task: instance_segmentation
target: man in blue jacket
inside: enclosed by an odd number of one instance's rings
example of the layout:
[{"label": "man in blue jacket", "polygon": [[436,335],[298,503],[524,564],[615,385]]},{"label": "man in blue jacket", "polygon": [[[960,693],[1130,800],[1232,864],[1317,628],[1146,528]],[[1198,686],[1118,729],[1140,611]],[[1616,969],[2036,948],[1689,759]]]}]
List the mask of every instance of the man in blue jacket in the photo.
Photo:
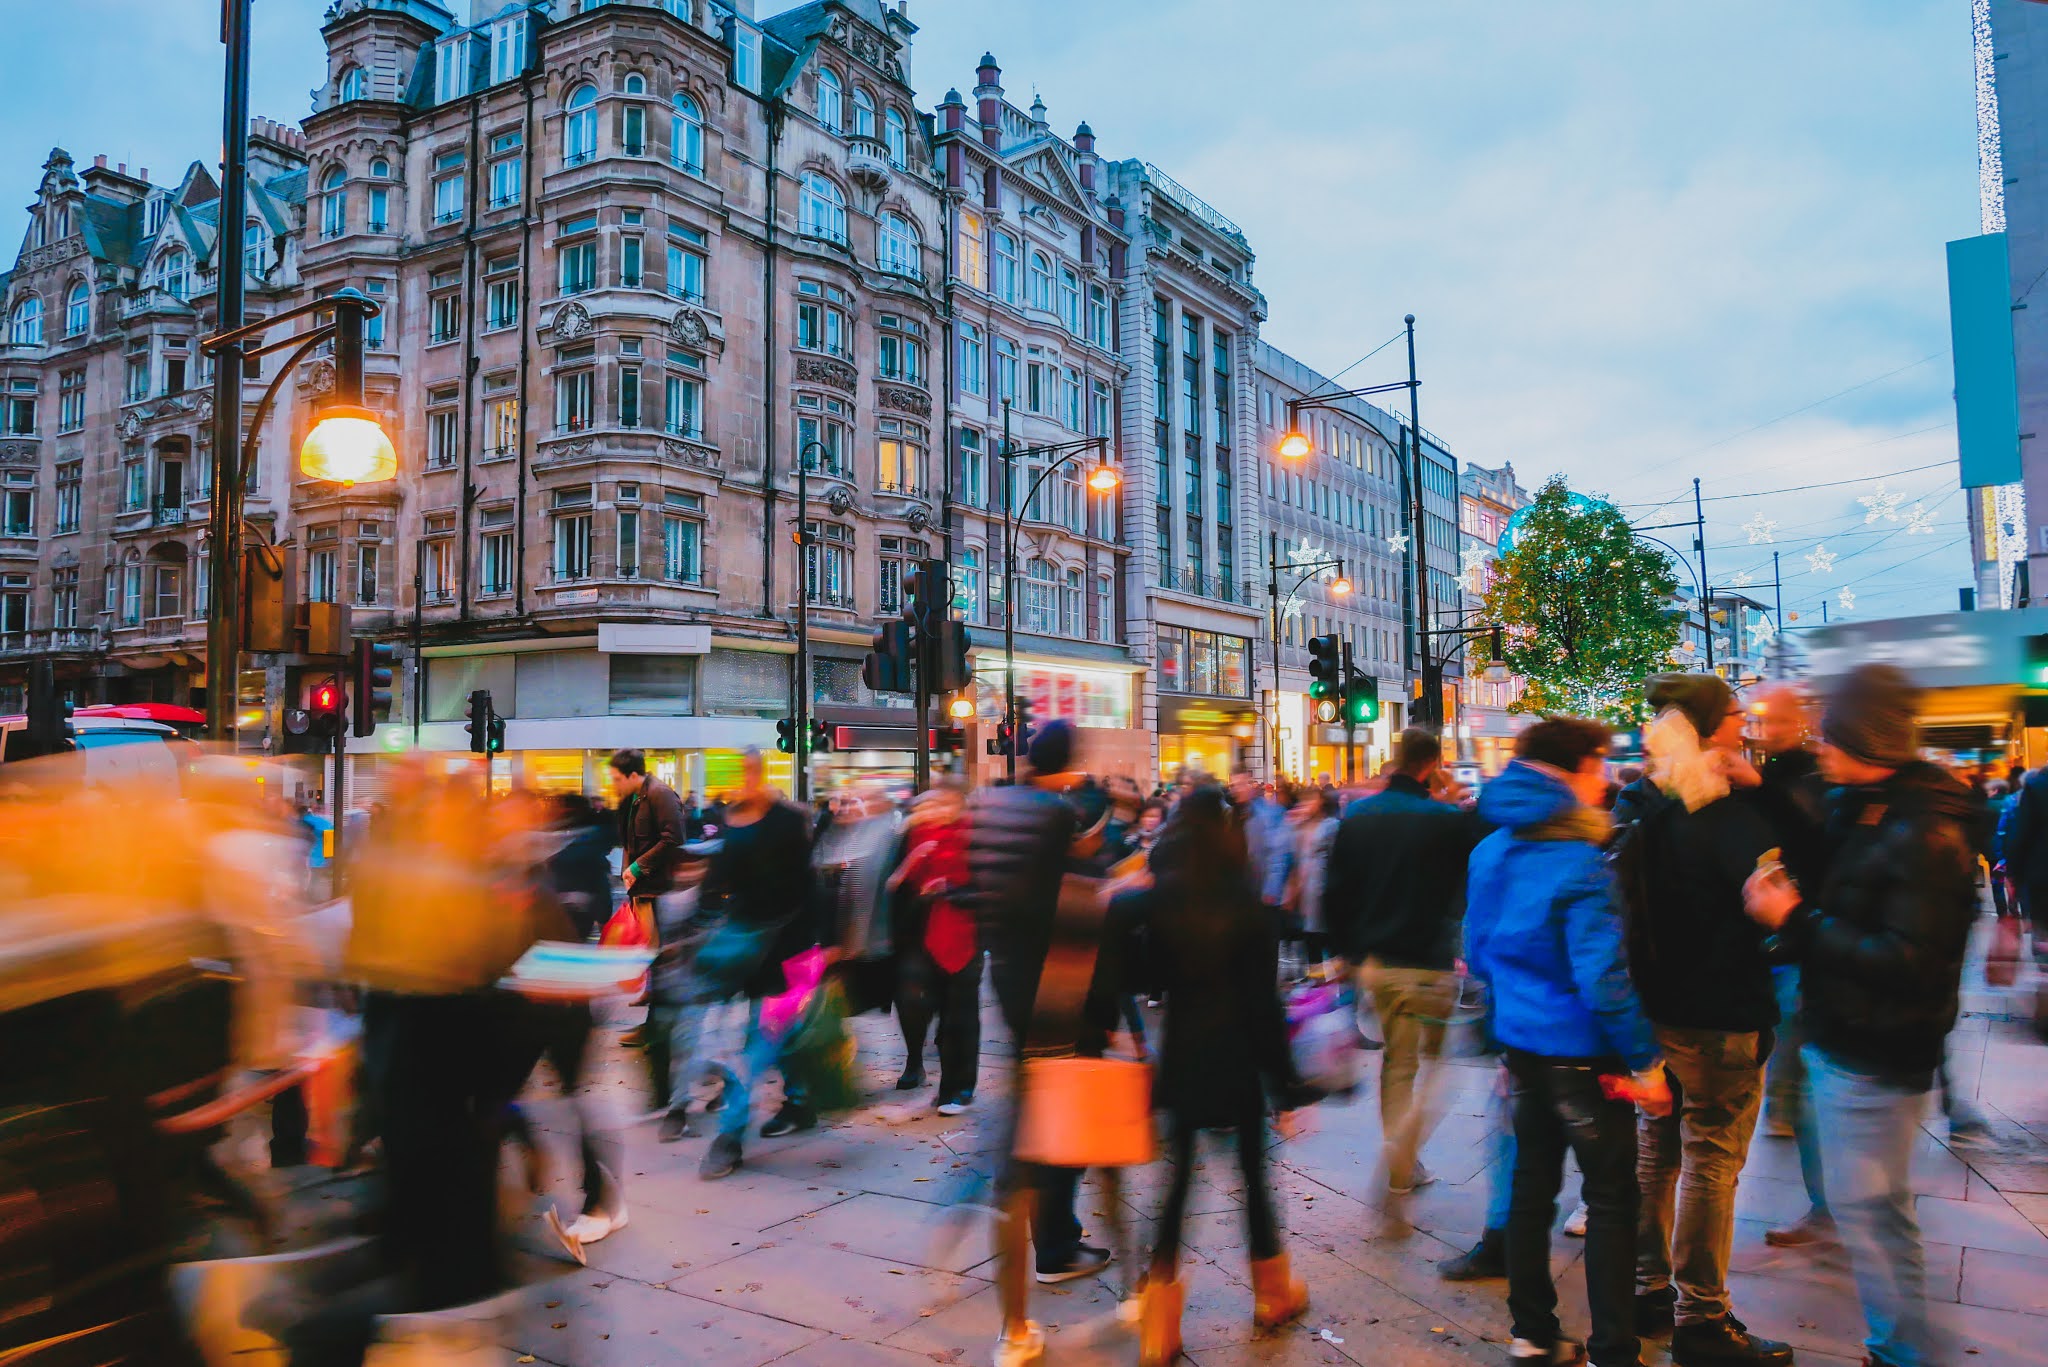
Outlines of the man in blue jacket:
[{"label": "man in blue jacket", "polygon": [[1602,850],[1609,826],[1598,805],[1606,794],[1607,728],[1594,721],[1555,717],[1532,726],[1517,739],[1517,759],[1482,792],[1479,814],[1498,829],[1478,846],[1470,860],[1466,920],[1466,958],[1491,991],[1495,1028],[1509,1071],[1517,1153],[1506,1245],[1514,1359],[1538,1363],[1577,1363],[1580,1345],[1561,1336],[1549,1259],[1549,1239],[1567,1148],[1578,1157],[1589,1214],[1585,1258],[1591,1329],[1587,1343],[1594,1367],[1638,1367],[1633,1297],[1638,1206],[1635,1104],[1654,1114],[1667,1114],[1672,1100],[1655,1037],[1629,980],[1622,912]]}]

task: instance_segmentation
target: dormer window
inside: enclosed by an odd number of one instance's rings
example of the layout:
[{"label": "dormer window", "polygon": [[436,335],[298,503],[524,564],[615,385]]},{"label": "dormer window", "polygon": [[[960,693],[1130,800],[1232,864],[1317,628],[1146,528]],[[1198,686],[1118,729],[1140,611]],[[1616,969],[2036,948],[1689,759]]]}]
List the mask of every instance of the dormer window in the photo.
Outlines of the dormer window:
[{"label": "dormer window", "polygon": [[526,63],[526,16],[522,14],[500,20],[493,28],[491,40],[491,80],[493,84],[509,80],[523,74]]},{"label": "dormer window", "polygon": [[191,257],[184,249],[173,247],[164,253],[159,260],[158,273],[159,288],[172,297],[181,300],[187,299],[191,291]]},{"label": "dormer window", "polygon": [[466,34],[445,41],[437,50],[436,77],[436,89],[437,103],[444,103],[468,95],[470,87],[470,41]]}]

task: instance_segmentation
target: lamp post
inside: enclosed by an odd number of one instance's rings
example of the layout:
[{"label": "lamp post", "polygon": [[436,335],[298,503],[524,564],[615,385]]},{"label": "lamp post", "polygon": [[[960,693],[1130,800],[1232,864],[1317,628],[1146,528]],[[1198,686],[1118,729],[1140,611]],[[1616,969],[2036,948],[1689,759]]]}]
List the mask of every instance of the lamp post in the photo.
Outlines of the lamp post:
[{"label": "lamp post", "polygon": [[800,804],[809,802],[810,793],[809,750],[810,742],[808,719],[812,685],[808,664],[808,612],[809,582],[808,547],[811,543],[807,522],[808,509],[807,476],[812,449],[826,454],[829,450],[821,440],[811,439],[801,443],[795,465],[797,515],[792,539],[797,549],[796,585],[797,591],[796,644],[793,722],[793,752],[796,799]]},{"label": "lamp post", "polygon": [[1431,619],[1427,528],[1423,490],[1421,437],[1414,329],[1415,317],[1411,314],[1404,316],[1409,376],[1406,380],[1290,399],[1287,403],[1288,427],[1277,448],[1284,459],[1299,460],[1309,455],[1314,447],[1296,421],[1302,411],[1334,408],[1346,400],[1406,390],[1410,402],[1406,442],[1391,441],[1370,421],[1360,418],[1401,455],[1396,464],[1403,484],[1403,501],[1414,564],[1419,675],[1422,688],[1419,721],[1430,726],[1441,725],[1441,688],[1429,643]]},{"label": "lamp post", "polygon": [[[215,439],[213,558],[208,607],[208,735],[217,740],[233,739],[240,647],[240,545],[247,474],[255,458],[263,425],[287,376],[322,343],[333,342],[335,380],[331,397],[300,447],[300,469],[307,476],[347,486],[395,479],[398,464],[394,447],[363,398],[364,323],[380,311],[374,300],[352,289],[344,289],[252,323],[216,333],[199,342],[201,351],[215,358],[232,409],[228,420],[232,437]],[[246,439],[240,432],[242,366],[245,361],[289,348],[291,352],[256,404]],[[258,341],[272,324],[330,311],[333,319],[275,342]],[[240,270],[239,254],[231,269]]]},{"label": "lamp post", "polygon": [[1006,759],[1006,777],[1015,783],[1017,750],[1022,738],[1014,732],[1017,714],[1014,652],[1015,584],[1014,566],[1017,510],[1012,497],[1014,461],[1044,456],[1056,456],[1037,476],[1024,493],[1023,504],[1027,510],[1047,478],[1090,448],[1098,450],[1098,463],[1085,482],[1092,493],[1107,494],[1119,488],[1122,476],[1109,457],[1109,436],[1099,436],[1022,448],[1014,447],[1011,435],[1011,400],[1003,403],[1003,435],[1000,456],[1003,463],[1005,723],[1011,730]]},{"label": "lamp post", "polygon": [[[1271,720],[1272,744],[1269,760],[1269,778],[1276,780],[1280,777],[1280,748],[1281,732],[1280,687],[1281,658],[1280,647],[1281,598],[1279,584],[1278,534],[1269,532],[1269,592],[1273,674]],[[1351,580],[1343,574],[1342,558],[1328,558],[1312,562],[1290,562],[1288,568],[1304,571],[1289,590],[1287,596],[1290,601],[1306,582],[1324,570],[1337,570],[1337,577],[1331,582],[1330,591],[1337,596],[1347,596],[1352,590]]]}]

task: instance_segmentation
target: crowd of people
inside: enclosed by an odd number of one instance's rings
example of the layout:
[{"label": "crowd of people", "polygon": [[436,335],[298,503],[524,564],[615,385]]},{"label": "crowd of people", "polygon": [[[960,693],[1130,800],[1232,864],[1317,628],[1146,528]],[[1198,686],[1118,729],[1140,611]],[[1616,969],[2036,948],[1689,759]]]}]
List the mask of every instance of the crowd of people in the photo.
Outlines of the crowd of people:
[{"label": "crowd of people", "polygon": [[[812,809],[787,801],[750,752],[737,787],[711,804],[666,785],[634,749],[610,758],[614,808],[523,793],[493,800],[438,777],[394,786],[353,847],[347,948],[333,970],[360,1025],[362,1078],[345,1159],[383,1171],[384,1278],[314,1317],[298,1362],[356,1361],[373,1313],[459,1304],[505,1284],[493,1188],[502,1146],[523,1148],[538,1190],[544,1153],[521,1097],[543,1058],[575,1106],[581,1207],[551,1227],[573,1257],[629,1222],[618,1129],[591,1086],[604,999],[501,990],[538,940],[634,947],[650,967],[617,1041],[640,1052],[656,1138],[669,1144],[709,1129],[697,1174],[714,1182],[743,1168],[750,1142],[801,1133],[862,1102],[845,1016],[892,1013],[904,1045],[895,1093],[1003,1137],[987,1192],[958,1202],[994,1211],[1002,1325],[996,1367],[1027,1367],[1046,1353],[1030,1287],[1113,1271],[1146,1367],[1181,1353],[1183,1223],[1203,1130],[1234,1138],[1254,1324],[1269,1330],[1303,1314],[1311,1289],[1292,1267],[1268,1162],[1321,1099],[1357,1080],[1305,1049],[1298,1006],[1341,999],[1349,1048],[1378,1051],[1379,1205],[1397,1222],[1434,1178],[1423,1158],[1459,1053],[1498,1057],[1483,1237],[1438,1269],[1446,1279],[1504,1281],[1514,1362],[1631,1367],[1645,1338],[1667,1336],[1678,1367],[1779,1367],[1794,1351],[1744,1324],[1728,1288],[1736,1189],[1759,1121],[1795,1140],[1811,1209],[1768,1237],[1783,1248],[1840,1244],[1868,1319],[1868,1367],[1926,1367],[1934,1360],[1908,1166],[1920,1117],[1942,1076],[1966,949],[1990,885],[2000,914],[2021,917],[2048,895],[2048,771],[1969,782],[1920,757],[1913,690],[1897,670],[1870,665],[1815,702],[1786,684],[1738,696],[1711,674],[1648,680],[1643,766],[1616,772],[1604,722],[1547,717],[1520,733],[1513,761],[1474,795],[1451,777],[1436,734],[1401,732],[1380,775],[1347,790],[1193,774],[1147,797],[1129,779],[1089,777],[1081,732],[1055,721],[1033,732],[1018,783],[895,797],[880,788],[844,789]],[[1559,1316],[1550,1253],[1569,1158],[1579,1170],[1589,1330],[1569,1333]],[[1157,1148],[1169,1166],[1150,1250],[1134,1256],[1122,1229],[1116,1172]],[[1001,1079],[983,1077],[984,987],[1005,1041]],[[1110,1197],[1092,1234],[1076,1205],[1088,1169]],[[1953,1133],[1982,1122],[1942,1086]]]}]

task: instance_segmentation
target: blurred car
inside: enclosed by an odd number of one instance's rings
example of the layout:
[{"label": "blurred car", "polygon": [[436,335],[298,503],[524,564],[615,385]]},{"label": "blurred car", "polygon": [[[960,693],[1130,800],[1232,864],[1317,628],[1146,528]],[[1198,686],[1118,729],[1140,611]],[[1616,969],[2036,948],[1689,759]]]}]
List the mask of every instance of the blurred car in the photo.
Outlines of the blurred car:
[{"label": "blurred car", "polygon": [[[162,775],[175,778],[199,753],[199,747],[170,724],[95,711],[74,713],[71,722],[73,749],[86,755],[85,777],[86,783],[119,783],[128,778]],[[24,716],[0,716],[0,763],[21,757],[8,752],[15,737],[23,733],[27,722]]]}]

